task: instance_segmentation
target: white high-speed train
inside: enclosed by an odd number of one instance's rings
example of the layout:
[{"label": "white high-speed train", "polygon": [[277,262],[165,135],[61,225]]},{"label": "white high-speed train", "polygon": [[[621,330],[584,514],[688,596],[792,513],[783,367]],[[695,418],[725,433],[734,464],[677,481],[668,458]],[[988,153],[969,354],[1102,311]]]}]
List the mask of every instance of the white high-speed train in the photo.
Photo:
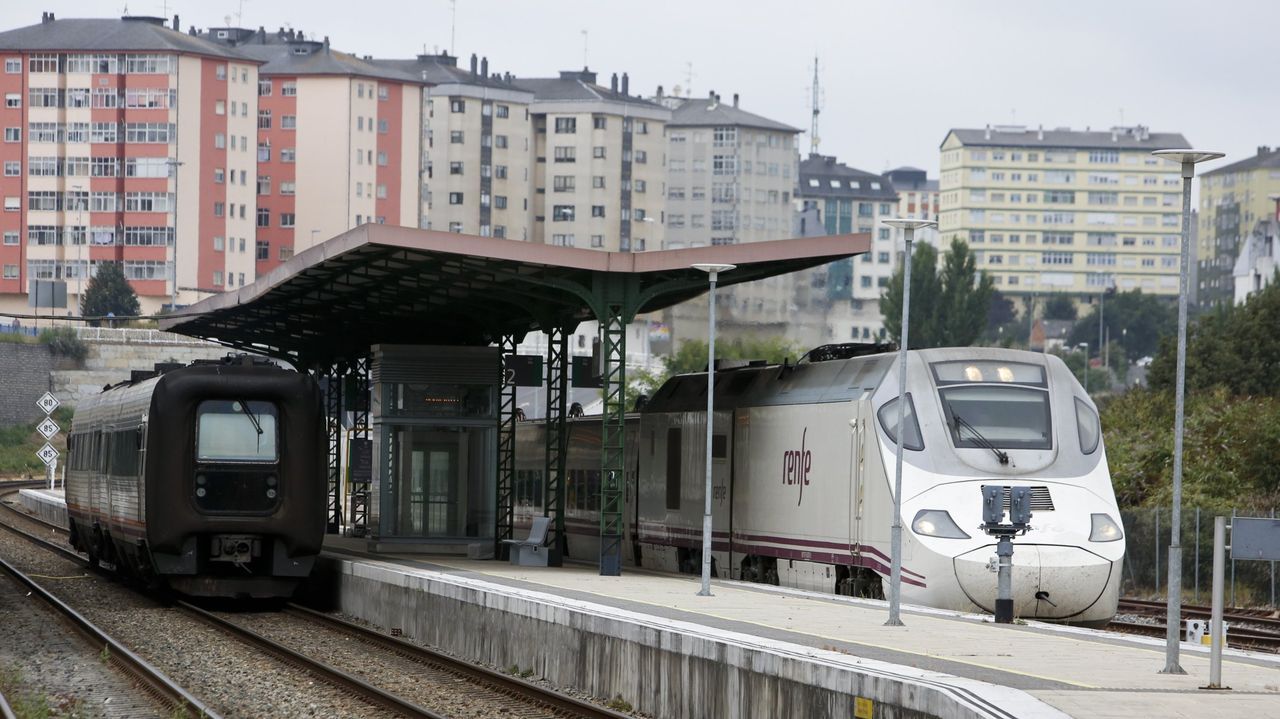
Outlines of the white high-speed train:
[{"label": "white high-speed train", "polygon": [[[902,601],[953,610],[993,612],[996,598],[995,541],[982,532],[981,485],[1029,486],[1032,498],[1031,531],[1014,541],[1013,584],[1016,616],[1088,624],[1106,623],[1116,612],[1125,544],[1094,404],[1059,358],[1051,355],[993,348],[911,350],[907,359],[907,400],[902,488]],[[755,365],[717,372],[713,432],[713,570],[716,576],[864,596],[881,596],[889,575],[898,390],[897,354],[858,355],[857,345],[820,347],[795,366]],[[648,568],[700,572],[706,448],[706,374],[672,377],[627,424],[626,560]],[[571,421],[566,486],[566,551],[570,557],[592,559],[598,555],[599,417]],[[517,430],[517,519],[542,514],[544,431],[541,423],[525,422]]]}]

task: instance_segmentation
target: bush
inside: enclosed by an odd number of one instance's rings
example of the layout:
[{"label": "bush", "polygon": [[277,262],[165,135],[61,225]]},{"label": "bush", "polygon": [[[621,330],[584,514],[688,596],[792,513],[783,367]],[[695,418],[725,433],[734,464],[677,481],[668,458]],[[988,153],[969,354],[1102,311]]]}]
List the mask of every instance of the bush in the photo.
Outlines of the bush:
[{"label": "bush", "polygon": [[88,355],[88,346],[79,337],[75,329],[68,326],[61,326],[43,330],[39,336],[39,342],[49,345],[50,350],[56,355],[71,358],[77,361],[83,361]]},{"label": "bush", "polygon": [[[1188,393],[1185,416],[1183,459],[1183,505],[1222,511],[1234,507],[1240,509],[1267,509],[1280,503],[1280,399],[1262,396],[1234,396],[1223,386],[1208,391]],[[1169,506],[1172,494],[1174,400],[1172,392],[1134,389],[1109,401],[1101,410],[1109,464],[1118,501],[1122,508]]]}]

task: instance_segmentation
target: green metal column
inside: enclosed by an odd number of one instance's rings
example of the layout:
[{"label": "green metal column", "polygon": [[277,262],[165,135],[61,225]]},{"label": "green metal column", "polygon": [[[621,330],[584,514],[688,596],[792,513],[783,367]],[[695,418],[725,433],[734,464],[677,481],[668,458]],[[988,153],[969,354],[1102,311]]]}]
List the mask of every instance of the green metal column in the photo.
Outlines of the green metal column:
[{"label": "green metal column", "polygon": [[499,380],[499,417],[497,457],[496,520],[494,558],[500,560],[508,559],[509,545],[504,544],[503,540],[514,539],[514,495],[515,473],[516,387],[514,378],[506,366],[507,358],[516,355],[516,343],[514,335],[507,334],[502,336],[500,343],[500,352],[502,359]]},{"label": "green metal column", "polygon": [[545,471],[544,516],[553,518],[548,561],[549,566],[561,566],[567,546],[567,536],[565,532],[565,491],[564,480],[566,473],[568,431],[565,424],[569,374],[566,361],[568,354],[568,334],[564,327],[554,326],[547,329],[548,341],[546,371]]},{"label": "green metal column", "polygon": [[634,311],[628,313],[624,302],[606,301],[604,316],[599,318],[604,356],[603,381],[604,406],[602,434],[602,460],[600,510],[600,576],[617,576],[621,574],[625,485],[624,453],[625,449],[625,336],[627,323]]},{"label": "green metal column", "polygon": [[[372,399],[370,395],[370,358],[366,356],[357,357],[346,375],[349,383],[346,392],[347,404],[351,408],[353,420],[351,433],[354,439],[370,441],[370,412]],[[357,538],[366,536],[368,529],[368,512],[371,489],[370,482],[362,478],[358,481],[353,477],[349,487],[351,520],[350,525],[350,535]]]},{"label": "green metal column", "polygon": [[326,414],[328,445],[328,518],[326,530],[328,534],[338,534],[342,523],[341,476],[342,405],[342,389],[343,371],[339,364],[334,364],[325,370],[326,382]]}]

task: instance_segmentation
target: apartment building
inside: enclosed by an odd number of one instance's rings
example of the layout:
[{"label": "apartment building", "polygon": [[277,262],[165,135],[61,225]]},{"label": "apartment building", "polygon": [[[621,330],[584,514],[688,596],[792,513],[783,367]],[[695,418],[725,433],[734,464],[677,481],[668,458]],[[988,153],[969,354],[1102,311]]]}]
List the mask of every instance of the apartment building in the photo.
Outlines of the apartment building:
[{"label": "apartment building", "polygon": [[888,177],[850,167],[831,156],[811,154],[800,164],[796,204],[800,212],[815,212],[826,234],[869,233],[872,239],[871,251],[857,257],[828,265],[816,281],[824,287],[827,306],[827,342],[874,341],[884,336],[884,327],[878,303],[894,271],[901,249],[895,246],[896,238],[891,229],[880,221],[898,214],[899,197]]},{"label": "apartment building", "polygon": [[1150,154],[1155,150],[1190,146],[1180,133],[1152,133],[1145,126],[1113,127],[1105,131],[989,126],[983,129],[950,129],[941,145],[939,232],[944,246],[957,237],[970,243],[979,269],[992,275],[997,289],[1010,296],[1065,291],[1085,301],[1111,287],[1167,295],[1178,294],[1181,220],[1181,182],[1178,165]]},{"label": "apartment building", "polygon": [[13,312],[26,312],[29,280],[66,281],[69,306],[54,313],[77,313],[80,295],[101,262],[119,262],[138,295],[143,312],[156,312],[175,297],[179,305],[197,301],[216,278],[234,278],[237,285],[253,277],[252,246],[246,256],[221,251],[234,238],[253,242],[256,200],[253,188],[226,180],[255,175],[254,135],[257,112],[258,61],[232,49],[180,32],[176,15],[171,29],[162,18],[128,16],[118,19],[58,19],[46,12],[39,24],[0,33],[0,92],[6,99],[0,114],[5,139],[0,145],[3,243],[0,247],[0,307]]},{"label": "apartment building", "polygon": [[534,94],[531,115],[534,147],[533,190],[530,203],[534,213],[529,241],[623,252],[643,251],[662,247],[664,238],[666,125],[672,112],[661,105],[630,95],[628,75],[612,75],[609,88],[597,84],[597,73],[585,69],[561,72],[557,78],[515,79],[514,85]]},{"label": "apartment building", "polygon": [[[373,222],[417,226],[421,214],[419,184],[423,83],[420,76],[336,50],[327,39],[311,41],[295,30],[211,28],[200,36],[262,62],[254,88],[259,106],[253,118],[256,170],[227,178],[229,186],[246,187],[256,195],[255,234],[228,242],[225,251],[237,257],[246,252],[253,271],[264,274],[294,254],[360,224]],[[239,274],[222,285],[213,282],[214,289],[237,287],[242,281]]]},{"label": "apartment building", "polygon": [[[937,221],[939,208],[939,182],[935,179],[928,179],[926,171],[912,167],[899,167],[885,173],[898,196],[897,216],[902,218],[919,219]],[[926,241],[938,246],[936,227],[916,230],[915,239]]]},{"label": "apartment building", "polygon": [[[798,167],[796,137],[802,130],[740,109],[737,93],[726,103],[714,91],[705,98],[678,98],[665,96],[660,87],[654,101],[673,109],[667,128],[666,218],[664,249],[712,245],[739,244],[791,237],[792,201]],[[725,323],[765,324],[786,323],[794,316],[794,279],[787,275],[733,287],[722,292],[722,319]],[[705,302],[697,303],[703,321],[699,333],[705,334]],[[675,327],[676,335],[685,334]]]},{"label": "apartment building", "polygon": [[420,227],[526,241],[530,240],[533,212],[532,197],[533,134],[530,108],[534,94],[515,85],[509,74],[490,73],[488,59],[471,56],[469,69],[458,68],[458,58],[446,54],[420,55],[410,60],[375,60],[377,64],[417,77],[425,85],[421,130],[423,211],[418,221]]},{"label": "apartment building", "polygon": [[1240,298],[1233,275],[1237,259],[1245,249],[1244,245],[1260,221],[1269,219],[1275,212],[1275,197],[1280,194],[1280,150],[1261,145],[1254,156],[1203,173],[1199,178],[1199,233],[1196,245],[1197,275],[1197,301],[1204,309]]}]

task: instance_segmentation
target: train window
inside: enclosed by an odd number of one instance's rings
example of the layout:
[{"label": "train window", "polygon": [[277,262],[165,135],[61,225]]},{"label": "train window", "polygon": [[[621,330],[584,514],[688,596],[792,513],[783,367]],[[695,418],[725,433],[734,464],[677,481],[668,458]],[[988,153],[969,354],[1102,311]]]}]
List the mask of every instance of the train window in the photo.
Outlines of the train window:
[{"label": "train window", "polygon": [[670,510],[676,510],[680,509],[681,481],[681,466],[682,450],[681,441],[682,431],[680,427],[670,427],[667,432],[666,453],[666,508]]},{"label": "train window", "polygon": [[[904,449],[919,451],[923,450],[924,446],[919,426],[915,414],[911,393],[906,393],[907,403],[904,416],[905,440],[903,444]],[[884,432],[893,443],[897,444],[898,410],[898,397],[883,404],[878,413],[878,417]]]},{"label": "train window", "polygon": [[1097,449],[1101,435],[1099,418],[1087,404],[1077,397],[1075,401],[1079,439],[1082,454],[1091,454]]},{"label": "train window", "polygon": [[1049,397],[1047,391],[1015,386],[985,384],[942,388],[940,394],[953,442],[957,448],[982,448],[990,446],[1014,449],[1051,449]]},{"label": "train window", "polygon": [[931,365],[938,385],[973,383],[1021,384],[1025,385],[1046,386],[1045,373],[1043,366],[1025,363],[990,361],[957,361],[953,362],[938,362]]},{"label": "train window", "polygon": [[197,461],[230,461],[273,462],[278,459],[277,434],[277,408],[273,402],[229,400],[205,400],[197,407]]},{"label": "train window", "polygon": [[728,458],[728,443],[726,435],[720,434],[712,436],[712,455],[713,459],[724,460]]}]

